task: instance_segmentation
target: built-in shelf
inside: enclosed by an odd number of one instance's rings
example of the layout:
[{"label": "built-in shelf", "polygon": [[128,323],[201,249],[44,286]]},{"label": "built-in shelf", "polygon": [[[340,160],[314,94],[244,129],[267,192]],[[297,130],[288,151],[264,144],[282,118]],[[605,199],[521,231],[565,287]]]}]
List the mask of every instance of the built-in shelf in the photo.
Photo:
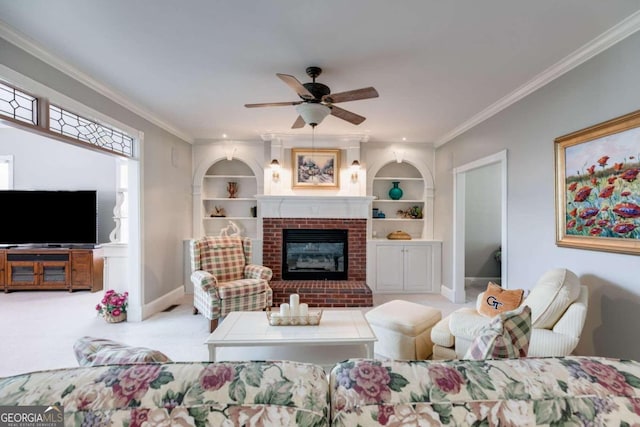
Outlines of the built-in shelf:
[{"label": "built-in shelf", "polygon": [[375,199],[377,200],[373,200],[377,203],[391,203],[398,204],[415,203],[413,204],[420,203],[424,203],[424,200],[414,199],[402,199],[398,200],[386,199]]},{"label": "built-in shelf", "polygon": [[408,222],[413,222],[424,221],[424,218],[373,218],[373,221],[389,221]]},{"label": "built-in shelf", "polygon": [[254,179],[257,178],[253,175],[212,175],[208,174],[203,177],[206,179]]},{"label": "built-in shelf", "polygon": [[246,217],[236,216],[232,217],[226,216],[228,217],[205,217],[204,220],[239,220],[246,221],[251,220],[255,220],[258,218],[246,216],[248,217]]},{"label": "built-in shelf", "polygon": [[[257,218],[252,216],[251,211],[257,207],[257,200],[255,196],[258,191],[257,184],[257,179],[248,165],[237,159],[231,160],[221,160],[211,165],[204,176],[201,195],[202,219],[204,234],[209,235],[219,235],[222,229],[227,227],[229,221],[233,221],[241,230],[242,234],[253,238],[257,238]],[[238,192],[238,197],[230,198],[227,189],[227,182],[237,182]],[[223,209],[226,216],[220,217],[212,217],[211,214],[218,208]]]},{"label": "built-in shelf", "polygon": [[422,177],[391,177],[381,176],[377,176],[373,179],[380,181],[385,181],[383,180],[390,181],[418,181],[422,182],[424,181]]},{"label": "built-in shelf", "polygon": [[219,197],[215,197],[211,198],[207,197],[205,197],[201,200],[216,201],[256,201],[256,199],[254,198],[237,198]]}]

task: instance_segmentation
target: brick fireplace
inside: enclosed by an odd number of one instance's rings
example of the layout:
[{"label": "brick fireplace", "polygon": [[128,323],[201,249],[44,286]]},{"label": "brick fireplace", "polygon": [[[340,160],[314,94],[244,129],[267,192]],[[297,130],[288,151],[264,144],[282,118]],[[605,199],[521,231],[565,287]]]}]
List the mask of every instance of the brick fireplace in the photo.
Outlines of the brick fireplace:
[{"label": "brick fireplace", "polygon": [[[263,264],[273,269],[273,277],[270,283],[274,293],[273,302],[275,306],[288,301],[290,293],[300,294],[300,300],[312,307],[368,307],[373,305],[371,289],[366,285],[366,255],[367,217],[370,210],[369,198],[360,197],[331,198],[327,197],[307,198],[309,197],[290,198],[274,196],[264,196],[259,201],[259,210],[262,214],[262,254]],[[347,280],[282,280],[283,233],[284,229],[335,230],[346,230],[348,235]],[[340,217],[328,217],[332,213]],[[331,202],[337,202],[333,207]],[[335,199],[349,199],[341,201]]]}]

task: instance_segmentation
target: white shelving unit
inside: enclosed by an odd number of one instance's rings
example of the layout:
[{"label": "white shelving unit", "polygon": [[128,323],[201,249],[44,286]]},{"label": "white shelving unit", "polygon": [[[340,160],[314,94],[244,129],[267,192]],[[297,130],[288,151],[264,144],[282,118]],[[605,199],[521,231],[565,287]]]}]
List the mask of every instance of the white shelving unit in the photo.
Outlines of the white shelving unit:
[{"label": "white shelving unit", "polygon": [[[380,238],[384,239],[391,232],[401,230],[410,234],[413,239],[421,239],[424,235],[425,221],[424,217],[425,199],[425,183],[418,170],[410,164],[404,163],[390,163],[381,168],[373,179],[372,194],[376,198],[373,202],[373,208],[385,214],[385,218],[372,218],[372,238],[376,239]],[[402,217],[397,211],[405,211],[416,206],[423,212],[423,218],[418,219]],[[403,194],[399,200],[392,200],[388,193],[393,186],[393,182],[398,182]]]},{"label": "white shelving unit", "polygon": [[[257,218],[252,215],[252,209],[258,205],[255,196],[257,192],[257,179],[248,166],[241,161],[236,159],[230,161],[226,160],[219,161],[210,166],[203,178],[202,189],[202,215],[203,227],[206,235],[218,235],[222,229],[229,225],[229,221],[233,221],[241,230],[242,235],[257,238]],[[230,198],[227,188],[229,182],[236,182],[238,191],[235,198]],[[226,213],[224,217],[212,216],[217,208],[221,208]]]},{"label": "white shelving unit", "polygon": [[[393,162],[383,166],[376,172],[371,184],[371,192],[373,197],[372,208],[384,213],[386,218],[372,218],[367,253],[367,274],[376,293],[426,293],[439,292],[440,284],[441,242],[429,240],[431,234],[426,232],[431,220],[427,200],[427,183],[417,167],[405,162],[399,163]],[[411,240],[391,240],[386,237],[389,233],[401,230],[411,235]],[[417,206],[422,212],[422,218],[407,218],[397,211],[406,211]],[[404,194],[397,201],[390,198],[389,191],[397,181]]]}]

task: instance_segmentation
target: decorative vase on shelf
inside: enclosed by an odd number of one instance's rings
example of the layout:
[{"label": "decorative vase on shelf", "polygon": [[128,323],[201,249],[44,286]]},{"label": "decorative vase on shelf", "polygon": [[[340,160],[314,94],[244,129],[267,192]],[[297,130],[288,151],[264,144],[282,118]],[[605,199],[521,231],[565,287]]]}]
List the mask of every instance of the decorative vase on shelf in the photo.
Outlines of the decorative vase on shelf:
[{"label": "decorative vase on shelf", "polygon": [[227,190],[229,195],[227,196],[230,198],[237,198],[238,186],[237,182],[233,182],[233,181],[227,183]]},{"label": "decorative vase on shelf", "polygon": [[395,181],[391,183],[393,184],[393,186],[389,191],[389,197],[393,200],[400,200],[403,195],[403,191],[399,186],[399,181]]}]

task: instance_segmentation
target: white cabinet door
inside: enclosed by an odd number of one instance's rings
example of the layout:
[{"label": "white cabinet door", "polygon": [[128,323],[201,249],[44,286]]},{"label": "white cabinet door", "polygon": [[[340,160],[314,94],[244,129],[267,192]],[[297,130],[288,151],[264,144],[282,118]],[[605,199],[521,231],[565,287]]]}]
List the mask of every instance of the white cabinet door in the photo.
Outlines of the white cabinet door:
[{"label": "white cabinet door", "polygon": [[375,292],[384,293],[431,293],[440,291],[441,247],[441,242],[435,241],[371,241],[369,246],[375,255],[373,261],[376,267],[371,269],[371,274],[375,274],[375,279],[371,281],[375,284]]},{"label": "white cabinet door", "polygon": [[402,246],[386,244],[376,244],[376,290],[384,292],[393,291],[402,291],[404,279],[403,276],[404,262]]},{"label": "white cabinet door", "polygon": [[433,270],[432,257],[433,250],[432,246],[412,245],[403,247],[404,263],[404,291],[419,292],[431,291],[432,285],[431,274]]}]

